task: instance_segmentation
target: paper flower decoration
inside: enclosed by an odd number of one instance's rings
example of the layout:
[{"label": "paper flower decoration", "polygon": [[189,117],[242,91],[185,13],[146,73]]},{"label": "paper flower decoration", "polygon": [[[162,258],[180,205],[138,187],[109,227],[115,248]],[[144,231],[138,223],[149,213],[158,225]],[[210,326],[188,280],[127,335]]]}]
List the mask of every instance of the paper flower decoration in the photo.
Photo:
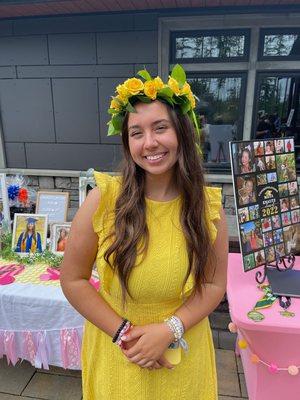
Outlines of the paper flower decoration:
[{"label": "paper flower decoration", "polygon": [[10,200],[14,200],[18,197],[19,191],[20,189],[18,185],[13,185],[13,184],[9,186],[8,185],[7,191],[8,189],[8,196]]}]

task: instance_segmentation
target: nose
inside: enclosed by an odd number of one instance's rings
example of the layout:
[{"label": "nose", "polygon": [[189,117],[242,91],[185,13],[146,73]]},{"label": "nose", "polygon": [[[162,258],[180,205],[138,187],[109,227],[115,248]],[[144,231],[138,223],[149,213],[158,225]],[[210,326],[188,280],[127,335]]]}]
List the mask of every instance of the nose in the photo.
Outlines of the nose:
[{"label": "nose", "polygon": [[153,148],[157,147],[158,144],[156,136],[152,131],[148,131],[145,136],[145,140],[144,144],[145,148]]}]

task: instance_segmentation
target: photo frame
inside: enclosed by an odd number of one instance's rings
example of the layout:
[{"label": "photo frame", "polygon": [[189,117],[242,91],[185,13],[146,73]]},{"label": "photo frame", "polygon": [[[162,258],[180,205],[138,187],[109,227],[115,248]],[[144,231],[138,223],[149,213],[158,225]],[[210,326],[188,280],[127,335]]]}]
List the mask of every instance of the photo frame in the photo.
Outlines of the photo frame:
[{"label": "photo frame", "polygon": [[248,271],[258,267],[278,261],[282,257],[299,252],[299,243],[296,239],[300,233],[300,214],[299,191],[296,173],[296,166],[294,148],[294,138],[289,137],[280,139],[272,139],[240,141],[230,141],[230,152],[236,210],[238,222],[240,246],[242,255],[244,271]]},{"label": "photo frame", "polygon": [[55,223],[51,224],[51,237],[50,248],[52,252],[59,255],[63,255],[64,253],[67,241],[71,226],[71,222],[68,222],[64,223]]},{"label": "photo frame", "polygon": [[69,192],[45,191],[39,191],[37,194],[36,209],[36,213],[41,214],[48,214],[48,223],[59,222],[66,222],[67,218],[67,213],[69,201]]},{"label": "photo frame", "polygon": [[11,232],[11,222],[9,205],[9,201],[6,182],[6,174],[2,173],[0,173],[0,228],[2,229],[4,228]]},{"label": "photo frame", "polygon": [[31,253],[36,253],[44,251],[46,249],[48,218],[48,214],[27,214],[15,213],[14,216],[13,232],[12,243],[12,250],[22,256],[27,255]]},{"label": "photo frame", "polygon": [[96,185],[96,183],[94,177],[85,177],[81,176],[80,178],[79,176],[79,207],[80,207],[86,198],[87,195],[89,191],[93,189]]}]

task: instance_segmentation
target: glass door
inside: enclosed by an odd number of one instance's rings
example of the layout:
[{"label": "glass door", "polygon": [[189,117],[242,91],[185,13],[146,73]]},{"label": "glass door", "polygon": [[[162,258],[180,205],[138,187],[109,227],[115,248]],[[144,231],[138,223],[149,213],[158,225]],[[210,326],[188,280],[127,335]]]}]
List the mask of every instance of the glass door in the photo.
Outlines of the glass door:
[{"label": "glass door", "polygon": [[253,137],[263,139],[280,137],[293,136],[295,140],[295,150],[298,170],[300,167],[300,78],[300,72],[279,73],[258,73],[256,96],[256,112],[253,119]]}]

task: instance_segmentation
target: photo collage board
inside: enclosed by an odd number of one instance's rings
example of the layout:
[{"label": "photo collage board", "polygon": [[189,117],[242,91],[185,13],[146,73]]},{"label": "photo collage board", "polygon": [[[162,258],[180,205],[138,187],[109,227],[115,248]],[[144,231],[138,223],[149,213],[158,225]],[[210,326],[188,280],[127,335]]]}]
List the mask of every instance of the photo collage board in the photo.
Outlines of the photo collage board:
[{"label": "photo collage board", "polygon": [[234,186],[234,191],[239,231],[239,235],[244,271],[248,271],[268,263],[272,263],[282,257],[295,252],[297,248],[297,237],[300,233],[300,220],[299,193],[297,181],[293,138],[274,139],[230,142],[231,163]]}]

